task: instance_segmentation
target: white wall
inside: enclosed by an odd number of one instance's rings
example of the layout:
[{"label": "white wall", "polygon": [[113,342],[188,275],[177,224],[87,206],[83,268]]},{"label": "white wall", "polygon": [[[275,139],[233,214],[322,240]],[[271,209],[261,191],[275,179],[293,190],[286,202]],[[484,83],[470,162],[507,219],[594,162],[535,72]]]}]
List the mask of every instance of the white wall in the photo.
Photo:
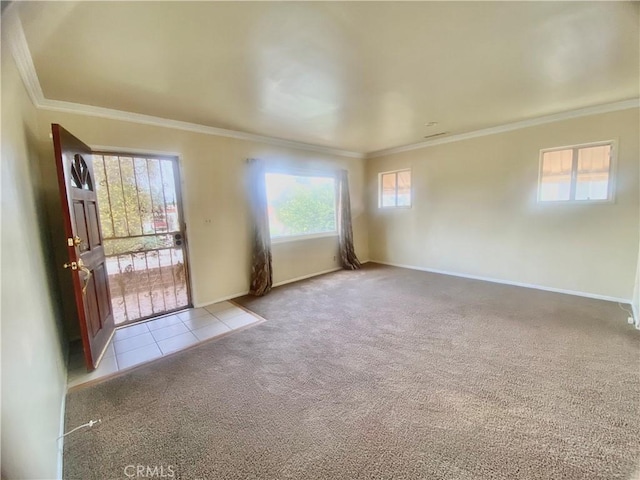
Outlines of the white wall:
[{"label": "white wall", "polygon": [[[223,298],[246,293],[249,287],[251,223],[247,199],[246,158],[263,158],[269,167],[284,168],[291,166],[319,171],[332,171],[341,167],[349,170],[355,249],[360,258],[368,259],[368,237],[364,198],[364,160],[311,152],[261,143],[75,114],[38,110],[38,121],[44,172],[49,181],[45,186],[52,219],[59,215],[59,205],[51,145],[49,135],[51,123],[58,123],[88,144],[154,152],[158,151],[179,153],[181,157],[183,191],[194,301],[195,305],[204,305]],[[336,268],[337,237],[332,237],[273,245],[274,279],[276,283]],[[51,225],[55,237],[63,238],[61,225]]]},{"label": "white wall", "polygon": [[2,478],[47,479],[57,478],[58,458],[57,439],[59,435],[63,397],[66,391],[66,369],[64,364],[56,298],[52,293],[47,234],[40,194],[36,132],[37,123],[36,112],[27,95],[3,36],[2,45],[2,126],[1,132],[2,150],[2,170],[1,297],[2,394],[1,403],[2,429]]},{"label": "white wall", "polygon": [[[429,147],[368,160],[367,172],[370,243],[370,257],[374,260],[585,293],[631,300],[638,261],[639,211],[639,121],[638,108],[562,121],[514,131]],[[618,140],[616,202],[611,204],[537,204],[536,197],[540,149],[611,139]],[[377,172],[408,167],[413,170],[414,206],[410,209],[377,209]]]}]

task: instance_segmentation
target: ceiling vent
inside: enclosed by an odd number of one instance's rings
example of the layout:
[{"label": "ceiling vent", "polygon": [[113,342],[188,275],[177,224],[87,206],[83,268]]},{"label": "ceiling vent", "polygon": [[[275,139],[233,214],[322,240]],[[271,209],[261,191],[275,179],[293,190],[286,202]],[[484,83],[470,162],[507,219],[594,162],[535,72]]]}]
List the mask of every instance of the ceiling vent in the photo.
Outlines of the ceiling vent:
[{"label": "ceiling vent", "polygon": [[440,132],[438,133],[437,133],[425,136],[424,138],[427,139],[436,137],[448,134],[451,132]]}]

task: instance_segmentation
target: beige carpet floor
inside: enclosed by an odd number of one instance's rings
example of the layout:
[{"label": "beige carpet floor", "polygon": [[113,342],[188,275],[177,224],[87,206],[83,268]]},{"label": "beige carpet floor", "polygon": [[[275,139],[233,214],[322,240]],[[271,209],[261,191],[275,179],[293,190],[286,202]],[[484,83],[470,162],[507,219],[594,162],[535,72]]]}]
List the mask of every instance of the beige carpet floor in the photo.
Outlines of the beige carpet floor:
[{"label": "beige carpet floor", "polygon": [[64,449],[65,479],[129,478],[133,465],[182,479],[448,479],[460,480],[511,479],[629,479],[640,457],[640,333],[625,323],[627,315],[614,303],[370,264],[360,271],[335,273],[275,289],[266,298],[239,298],[239,302],[267,319],[266,323],[157,361],[111,380],[69,393],[67,400],[66,429],[100,417],[102,424],[68,435]]}]

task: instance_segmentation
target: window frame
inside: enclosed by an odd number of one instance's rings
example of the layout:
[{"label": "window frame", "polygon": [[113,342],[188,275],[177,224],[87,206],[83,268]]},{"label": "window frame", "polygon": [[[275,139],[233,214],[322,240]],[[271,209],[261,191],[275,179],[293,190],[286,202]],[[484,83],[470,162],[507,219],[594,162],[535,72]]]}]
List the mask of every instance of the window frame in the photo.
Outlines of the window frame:
[{"label": "window frame", "polygon": [[[413,176],[411,168],[404,168],[395,170],[380,172],[378,174],[378,209],[411,209],[413,205]],[[398,181],[397,183],[398,173],[409,172],[410,176],[409,201],[409,205],[398,205]],[[395,194],[395,205],[383,205],[383,175],[395,174],[396,181]]]},{"label": "window frame", "polygon": [[[539,155],[538,177],[536,190],[537,194],[537,204],[543,205],[548,204],[558,205],[559,204],[604,204],[615,203],[615,191],[617,172],[617,139],[608,140],[585,143],[541,149]],[[608,176],[608,184],[607,191],[608,195],[606,199],[589,199],[581,200],[575,198],[577,181],[578,155],[579,150],[586,148],[601,146],[610,145],[610,160]],[[541,191],[543,175],[543,159],[545,153],[559,151],[572,150],[571,178],[569,199],[565,200],[541,200]]]},{"label": "window frame", "polygon": [[[271,174],[282,175],[286,175],[296,177],[316,177],[329,178],[334,181],[334,201],[335,223],[335,229],[331,231],[304,234],[273,236],[271,233],[271,225],[269,219],[270,235],[270,240],[272,244],[277,244],[332,237],[338,237],[338,204],[339,200],[338,195],[338,176],[336,172],[326,171],[319,171],[308,169],[270,168],[265,171],[265,193],[268,189],[267,182],[267,175]],[[267,195],[267,207],[269,204],[269,200]]]}]

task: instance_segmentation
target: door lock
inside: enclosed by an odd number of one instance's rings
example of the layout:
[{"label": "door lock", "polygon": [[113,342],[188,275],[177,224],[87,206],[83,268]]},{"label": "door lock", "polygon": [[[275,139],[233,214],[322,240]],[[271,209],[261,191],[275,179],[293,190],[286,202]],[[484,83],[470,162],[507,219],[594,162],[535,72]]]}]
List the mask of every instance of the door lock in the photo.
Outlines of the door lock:
[{"label": "door lock", "polygon": [[79,269],[84,271],[85,270],[85,266],[81,258],[77,262],[73,261],[69,263],[64,263],[63,266],[64,269],[70,268],[73,270],[77,270]]},{"label": "door lock", "polygon": [[75,236],[72,238],[68,238],[67,240],[68,246],[72,247],[73,246],[77,246],[81,245],[82,241],[82,240],[79,236]]},{"label": "door lock", "polygon": [[174,236],[174,247],[181,247],[183,244],[183,235],[180,233],[175,233]]}]

